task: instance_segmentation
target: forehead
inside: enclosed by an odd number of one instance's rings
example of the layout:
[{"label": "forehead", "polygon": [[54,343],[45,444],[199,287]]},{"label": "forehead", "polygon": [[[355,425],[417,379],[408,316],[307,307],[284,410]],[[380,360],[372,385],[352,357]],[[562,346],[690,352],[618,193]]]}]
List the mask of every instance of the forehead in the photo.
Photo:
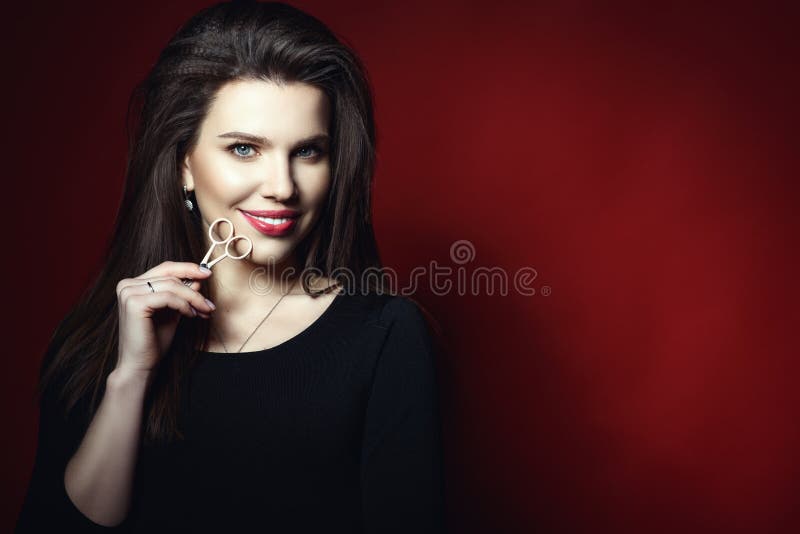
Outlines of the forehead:
[{"label": "forehead", "polygon": [[295,137],[303,137],[328,131],[329,105],[327,95],[321,90],[305,83],[293,83],[281,85],[261,80],[238,80],[225,84],[215,95],[201,128],[201,136],[214,136],[230,131],[240,131],[260,135],[276,141],[285,140],[290,143]]}]

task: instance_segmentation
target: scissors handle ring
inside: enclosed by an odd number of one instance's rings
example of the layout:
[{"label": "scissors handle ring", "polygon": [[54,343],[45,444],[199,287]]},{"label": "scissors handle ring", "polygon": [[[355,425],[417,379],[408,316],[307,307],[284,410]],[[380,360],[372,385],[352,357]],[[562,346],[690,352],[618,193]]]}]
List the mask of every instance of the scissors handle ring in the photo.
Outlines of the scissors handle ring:
[{"label": "scissors handle ring", "polygon": [[[220,244],[218,245],[224,244],[232,239],[234,231],[234,227],[232,222],[226,218],[217,218],[209,227],[208,234],[211,241],[215,245]],[[214,235],[214,228],[221,222],[227,223],[229,229],[228,236],[221,240],[217,240]]]},{"label": "scissors handle ring", "polygon": [[[253,248],[253,244],[251,240],[246,236],[236,236],[231,238],[226,242],[225,247],[225,255],[232,259],[243,259],[251,253]],[[236,251],[230,248],[237,240],[245,240],[248,245],[247,251],[243,253],[237,256],[238,255],[231,254],[231,250]]]}]

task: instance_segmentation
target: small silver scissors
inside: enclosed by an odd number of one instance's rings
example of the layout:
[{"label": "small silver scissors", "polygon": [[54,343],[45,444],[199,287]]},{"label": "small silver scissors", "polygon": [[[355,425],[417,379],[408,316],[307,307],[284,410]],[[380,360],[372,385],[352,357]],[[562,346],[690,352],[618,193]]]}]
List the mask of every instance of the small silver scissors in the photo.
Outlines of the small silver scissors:
[{"label": "small silver scissors", "polygon": [[[249,237],[243,236],[234,236],[234,227],[232,222],[226,218],[217,218],[209,227],[208,234],[211,241],[211,245],[206,254],[200,263],[200,266],[210,269],[214,265],[226,257],[233,259],[243,259],[251,253],[253,248],[253,244]],[[228,236],[221,240],[216,239],[214,232],[215,227],[222,222],[227,223],[230,230]],[[230,253],[236,249],[230,247],[238,240],[245,240],[249,246],[245,253],[238,255],[234,255]],[[224,245],[224,252],[220,256],[209,262],[212,252],[217,245]],[[182,284],[189,286],[195,280],[191,279],[184,279]]]}]

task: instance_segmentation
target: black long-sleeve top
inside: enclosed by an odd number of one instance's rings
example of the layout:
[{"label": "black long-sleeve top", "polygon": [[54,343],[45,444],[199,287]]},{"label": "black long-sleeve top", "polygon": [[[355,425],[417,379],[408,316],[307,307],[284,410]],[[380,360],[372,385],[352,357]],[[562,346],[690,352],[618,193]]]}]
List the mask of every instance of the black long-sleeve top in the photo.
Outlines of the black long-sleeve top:
[{"label": "black long-sleeve top", "polygon": [[134,482],[133,504],[127,519],[117,527],[103,527],[91,521],[74,506],[63,486],[64,469],[84,436],[89,419],[81,415],[81,402],[68,418],[62,417],[52,395],[42,397],[38,443],[32,476],[15,532],[184,532],[357,533],[444,533],[444,503],[440,415],[432,338],[424,317],[414,302],[401,296],[340,293],[313,324],[296,336],[270,349],[236,354],[201,352],[189,380],[188,394],[182,395],[179,424],[186,438],[167,445],[140,447]]}]

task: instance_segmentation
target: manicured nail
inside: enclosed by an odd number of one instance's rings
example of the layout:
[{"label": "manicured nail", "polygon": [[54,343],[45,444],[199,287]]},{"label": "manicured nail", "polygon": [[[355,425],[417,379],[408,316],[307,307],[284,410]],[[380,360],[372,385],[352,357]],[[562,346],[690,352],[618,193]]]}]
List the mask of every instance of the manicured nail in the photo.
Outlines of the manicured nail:
[{"label": "manicured nail", "polygon": [[206,299],[205,298],[205,302],[211,307],[213,311],[214,309],[215,311],[216,307],[210,300]]},{"label": "manicured nail", "polygon": [[194,316],[196,317],[198,314],[197,310],[192,306],[190,305],[191,310]]},{"label": "manicured nail", "polygon": [[203,266],[199,266],[200,273],[201,272],[208,274],[212,272],[211,270]]}]

